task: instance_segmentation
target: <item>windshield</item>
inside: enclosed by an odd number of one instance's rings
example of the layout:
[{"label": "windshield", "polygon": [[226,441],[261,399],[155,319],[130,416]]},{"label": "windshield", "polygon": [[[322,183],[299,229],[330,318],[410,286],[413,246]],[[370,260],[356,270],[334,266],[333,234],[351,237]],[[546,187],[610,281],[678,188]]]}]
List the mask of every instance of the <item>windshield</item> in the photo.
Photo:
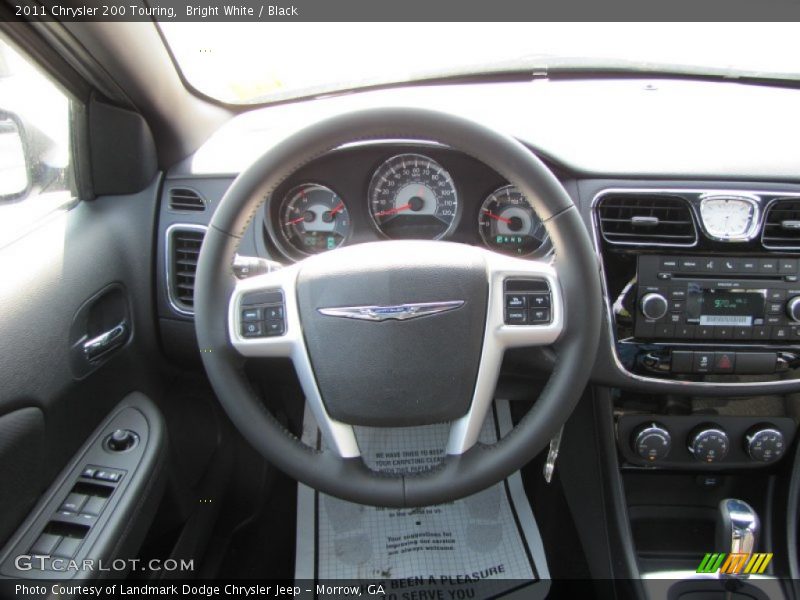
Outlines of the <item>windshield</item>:
[{"label": "windshield", "polygon": [[747,23],[712,24],[628,23],[623,24],[579,23],[195,23],[164,22],[159,24],[187,82],[200,92],[224,102],[248,104],[265,103],[365,87],[447,77],[488,74],[492,72],[599,68],[790,79],[800,78],[800,62],[796,47],[799,25],[791,23],[769,24]]}]

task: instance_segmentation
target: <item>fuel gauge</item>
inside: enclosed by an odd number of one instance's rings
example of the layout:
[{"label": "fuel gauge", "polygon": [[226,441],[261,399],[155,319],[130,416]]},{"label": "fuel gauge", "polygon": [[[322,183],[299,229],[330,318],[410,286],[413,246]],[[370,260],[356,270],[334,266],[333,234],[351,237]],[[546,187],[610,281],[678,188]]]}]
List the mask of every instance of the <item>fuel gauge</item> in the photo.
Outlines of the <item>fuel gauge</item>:
[{"label": "fuel gauge", "polygon": [[279,209],[279,231],[281,239],[295,253],[306,255],[316,254],[339,247],[349,235],[351,224],[348,211],[342,199],[330,188],[315,183],[306,183],[292,189],[284,196]]}]

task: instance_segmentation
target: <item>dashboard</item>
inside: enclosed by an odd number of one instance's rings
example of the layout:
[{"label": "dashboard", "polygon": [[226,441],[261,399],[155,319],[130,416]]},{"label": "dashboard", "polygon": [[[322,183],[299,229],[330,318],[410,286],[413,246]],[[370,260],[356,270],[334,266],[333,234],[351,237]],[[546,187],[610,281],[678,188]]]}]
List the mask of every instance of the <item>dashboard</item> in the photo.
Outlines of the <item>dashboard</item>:
[{"label": "dashboard", "polygon": [[498,252],[521,257],[542,258],[552,250],[544,227],[529,200],[495,172],[470,156],[433,144],[376,143],[345,147],[332,152],[299,169],[273,193],[262,217],[265,245],[278,260],[293,261],[345,245],[385,239],[411,239],[444,240],[487,247]]},{"label": "dashboard", "polygon": [[[466,116],[512,132],[546,163],[576,203],[592,236],[603,275],[606,308],[604,338],[592,373],[593,383],[642,392],[687,394],[770,393],[792,388],[800,352],[800,286],[793,282],[795,261],[800,261],[800,195],[800,166],[790,165],[779,140],[732,148],[716,137],[701,156],[685,143],[677,113],[660,113],[662,120],[648,121],[641,98],[677,102],[714,96],[735,104],[790,95],[784,90],[676,82],[587,82],[497,85],[387,91],[265,109],[269,124],[257,114],[244,115],[165,175],[158,218],[157,298],[163,338],[173,354],[191,355],[193,271],[205,227],[237,172],[289,129],[342,110],[360,109],[373,100],[390,105],[399,101],[428,107],[463,97]],[[333,248],[388,239],[432,239],[478,246],[524,258],[556,260],[532,202],[518,194],[501,175],[468,155],[436,143],[387,139],[350,144],[330,151],[297,169],[265,202],[242,239],[240,254],[288,264]],[[571,127],[574,113],[558,109],[579,93],[599,96],[617,124],[613,137],[599,135],[607,120],[580,117],[581,128]],[[550,120],[523,119],[525,107],[535,99],[550,112]],[[708,123],[716,123],[717,115],[711,105],[699,107]],[[637,118],[628,123],[624,113],[638,107]],[[502,98],[508,111],[490,110]],[[521,369],[537,369],[537,364],[519,362]],[[748,135],[752,141],[766,133],[760,129]],[[540,354],[538,362],[554,359]]]}]

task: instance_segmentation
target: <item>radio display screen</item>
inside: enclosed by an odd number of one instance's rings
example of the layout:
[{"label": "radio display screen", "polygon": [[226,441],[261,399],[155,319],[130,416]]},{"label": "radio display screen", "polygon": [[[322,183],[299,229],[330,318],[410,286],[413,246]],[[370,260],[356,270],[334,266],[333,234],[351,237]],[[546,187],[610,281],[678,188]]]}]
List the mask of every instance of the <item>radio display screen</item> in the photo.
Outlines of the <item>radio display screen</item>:
[{"label": "radio display screen", "polygon": [[702,291],[700,324],[710,326],[720,325],[741,326],[752,326],[754,319],[760,319],[764,318],[765,300],[765,292],[758,290],[734,290],[706,289]]}]

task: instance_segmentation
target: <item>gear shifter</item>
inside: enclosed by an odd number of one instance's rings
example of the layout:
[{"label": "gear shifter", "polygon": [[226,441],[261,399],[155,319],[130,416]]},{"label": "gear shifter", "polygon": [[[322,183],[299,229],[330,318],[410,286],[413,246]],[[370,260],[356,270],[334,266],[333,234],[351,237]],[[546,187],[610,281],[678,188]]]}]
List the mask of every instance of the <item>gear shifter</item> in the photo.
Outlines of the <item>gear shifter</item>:
[{"label": "gear shifter", "polygon": [[[716,527],[716,547],[717,551],[729,554],[751,554],[755,549],[758,539],[760,523],[758,516],[753,508],[744,501],[732,498],[721,500],[719,506]],[[749,574],[739,573],[728,577],[747,578]]]}]

